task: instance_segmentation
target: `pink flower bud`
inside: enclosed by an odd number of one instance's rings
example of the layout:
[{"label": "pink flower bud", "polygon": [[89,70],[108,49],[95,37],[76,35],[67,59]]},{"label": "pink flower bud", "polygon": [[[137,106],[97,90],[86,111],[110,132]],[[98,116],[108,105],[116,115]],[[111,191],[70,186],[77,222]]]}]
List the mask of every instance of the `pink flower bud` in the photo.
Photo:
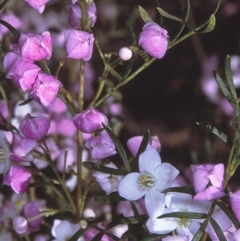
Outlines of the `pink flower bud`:
[{"label": "pink flower bud", "polygon": [[144,26],[139,38],[139,46],[141,46],[144,50],[146,52],[151,56],[158,59],[162,58],[165,54],[167,49],[168,43],[168,38],[167,31],[155,23],[153,22],[149,22],[144,25]]},{"label": "pink flower bud", "polygon": [[131,59],[132,55],[132,51],[127,47],[124,47],[120,49],[119,52],[119,58],[125,61],[126,61],[130,59]]},{"label": "pink flower bud", "polygon": [[34,117],[29,114],[28,114],[22,122],[19,127],[19,130],[22,135],[30,139],[37,141],[42,139],[47,133],[49,129],[50,125],[50,120],[46,117],[42,116]]},{"label": "pink flower bud", "polygon": [[[69,13],[69,20],[68,18],[69,23],[72,28],[77,29],[81,27],[81,18],[82,16],[81,9],[78,3],[71,5],[68,7]],[[91,26],[92,28],[95,24],[96,20],[96,6],[94,2],[92,2],[89,7],[88,10],[88,17],[91,21]]]},{"label": "pink flower bud", "polygon": [[41,34],[37,33],[33,33],[21,34],[19,40],[19,44],[21,51],[21,55],[22,57],[31,61],[36,61],[44,59],[50,59],[50,58],[52,54],[52,39],[50,33],[51,32],[46,31]]},{"label": "pink flower bud", "polygon": [[90,149],[90,154],[92,159],[99,160],[115,155],[117,153],[115,150],[115,145],[110,137],[106,131],[104,130],[98,136],[90,138],[86,143],[85,146]]},{"label": "pink flower bud", "polygon": [[94,39],[93,34],[89,34],[88,32],[75,30],[67,30],[65,33],[66,44],[66,48],[68,56],[67,55],[68,58],[77,59],[82,59],[85,61],[86,61],[90,60],[92,56],[93,46]]},{"label": "pink flower bud", "polygon": [[45,8],[45,4],[50,0],[23,0],[25,1],[34,9],[40,13],[44,13],[43,12]]},{"label": "pink flower bud", "polygon": [[60,81],[54,77],[50,75],[43,73],[40,72],[37,77],[36,81],[35,82],[30,90],[29,97],[34,99],[38,102],[44,106],[48,108],[51,107],[54,100],[57,96],[59,89],[62,85]]},{"label": "pink flower bud", "polygon": [[[127,146],[129,150],[134,157],[136,156],[139,148],[143,139],[143,136],[137,136],[130,138],[127,142]],[[160,142],[157,136],[152,136],[149,141],[149,144],[153,147],[159,152],[160,152],[161,146]]]},{"label": "pink flower bud", "polygon": [[23,59],[16,54],[12,52],[9,53],[8,52],[4,58],[4,62],[3,63],[4,67],[7,71],[6,77],[8,78],[12,78],[13,82],[20,88],[24,91],[28,90],[33,84],[35,81],[40,70],[40,68],[36,65],[29,61]]},{"label": "pink flower bud", "polygon": [[24,193],[27,189],[32,175],[30,173],[27,169],[21,166],[16,165],[12,165],[6,174],[3,179],[3,183],[1,184],[6,185],[11,186],[11,187],[15,193],[20,194]]},{"label": "pink flower bud", "polygon": [[27,231],[28,227],[28,223],[25,217],[19,216],[18,216],[14,218],[13,223],[13,229],[19,234],[23,234]]},{"label": "pink flower bud", "polygon": [[97,110],[93,108],[90,108],[74,116],[73,121],[74,125],[80,130],[85,133],[91,133],[103,127],[102,124],[103,124],[107,125],[108,121],[107,117],[103,114]]}]

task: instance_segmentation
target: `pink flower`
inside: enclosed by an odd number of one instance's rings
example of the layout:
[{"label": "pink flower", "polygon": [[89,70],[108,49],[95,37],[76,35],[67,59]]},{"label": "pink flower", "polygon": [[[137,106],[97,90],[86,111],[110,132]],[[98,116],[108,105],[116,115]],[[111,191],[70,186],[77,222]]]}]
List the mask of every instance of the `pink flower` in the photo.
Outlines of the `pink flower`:
[{"label": "pink flower", "polygon": [[15,53],[14,52],[10,52],[5,55],[3,65],[4,67],[7,71],[6,76],[7,78],[11,78],[16,85],[24,91],[28,90],[33,84],[35,81],[37,77],[40,70],[38,66],[34,64],[30,61],[22,59],[22,58]]},{"label": "pink flower", "polygon": [[90,108],[74,116],[73,121],[74,125],[80,130],[85,133],[87,133],[89,134],[103,127],[102,124],[103,124],[107,125],[108,121],[107,117],[96,109],[92,108]]},{"label": "pink flower", "polygon": [[19,39],[19,43],[21,54],[22,57],[28,60],[32,61],[36,61],[44,59],[50,59],[50,58],[52,54],[52,39],[50,33],[51,32],[46,31],[41,34],[37,33],[31,33],[21,34]]},{"label": "pink flower", "polygon": [[50,0],[23,0],[25,1],[33,8],[39,12],[39,13],[43,13],[43,12],[45,8],[45,4]]},{"label": "pink flower", "polygon": [[85,61],[86,61],[90,60],[92,56],[93,46],[94,39],[93,34],[89,34],[88,32],[75,30],[67,30],[65,33],[66,44],[66,48],[68,56],[67,55],[68,58],[77,59],[82,59]]},{"label": "pink flower", "polygon": [[132,55],[132,51],[127,47],[122,47],[119,51],[119,58],[125,61],[129,60],[130,58],[131,60]]},{"label": "pink flower", "polygon": [[237,190],[235,193],[231,192],[229,192],[230,201],[231,205],[231,207],[238,220],[240,220],[240,190]]},{"label": "pink flower", "polygon": [[30,90],[29,97],[34,99],[41,104],[47,108],[51,107],[53,102],[57,96],[59,89],[62,85],[60,81],[54,77],[50,75],[40,72],[37,77],[36,81],[35,82],[32,86]]},{"label": "pink flower", "polygon": [[193,172],[193,179],[194,189],[196,193],[195,197],[194,195],[194,200],[213,200],[224,196],[226,194],[223,192],[224,170],[224,165],[222,164],[213,165],[211,164],[207,164],[205,165],[191,165],[191,168]]},{"label": "pink flower", "polygon": [[[72,28],[77,29],[81,27],[81,18],[82,16],[81,9],[78,3],[71,5],[68,7],[69,13],[69,20],[68,18],[69,23]],[[88,10],[88,17],[91,21],[91,26],[92,28],[95,24],[97,16],[96,15],[96,6],[94,2],[92,2],[89,7]]]},{"label": "pink flower", "polygon": [[149,22],[144,25],[144,26],[139,38],[139,46],[141,46],[144,50],[146,52],[151,56],[158,59],[162,58],[165,54],[168,46],[168,35],[166,30],[162,28],[157,24],[153,22]]},{"label": "pink flower", "polygon": [[41,140],[47,133],[49,129],[50,125],[50,120],[46,117],[42,116],[34,117],[29,114],[25,116],[25,118],[21,123],[19,127],[19,130],[21,134],[27,138],[37,141]]},{"label": "pink flower", "polygon": [[27,189],[32,175],[31,174],[27,169],[21,166],[16,165],[12,165],[6,174],[3,179],[3,183],[1,184],[6,185],[11,186],[11,187],[15,193],[20,194],[24,193]]},{"label": "pink flower", "polygon": [[[131,153],[134,157],[136,156],[141,143],[143,139],[143,136],[137,136],[130,138],[127,142],[127,146]],[[159,152],[160,152],[161,144],[157,136],[152,136],[149,141],[149,144],[153,147]]]},{"label": "pink flower", "polygon": [[115,150],[115,145],[110,137],[106,131],[104,130],[98,135],[89,139],[86,143],[85,146],[90,149],[90,154],[92,159],[99,160],[115,155],[117,153]]}]

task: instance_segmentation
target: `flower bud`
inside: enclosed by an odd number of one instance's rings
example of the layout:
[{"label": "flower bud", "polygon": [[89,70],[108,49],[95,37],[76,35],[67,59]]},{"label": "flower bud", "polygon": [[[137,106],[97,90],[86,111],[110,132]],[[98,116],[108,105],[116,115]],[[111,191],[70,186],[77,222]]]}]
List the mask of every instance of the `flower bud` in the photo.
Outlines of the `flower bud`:
[{"label": "flower bud", "polygon": [[40,72],[37,77],[36,81],[35,82],[32,86],[30,90],[29,97],[34,99],[41,104],[47,108],[51,107],[53,102],[57,95],[60,87],[62,87],[62,85],[60,81],[51,75],[50,75]]},{"label": "flower bud", "polygon": [[43,12],[45,8],[45,4],[50,0],[23,0],[25,1],[34,9],[40,13],[40,14],[43,13]]},{"label": "flower bud", "polygon": [[[71,5],[68,8],[69,12],[69,16],[68,20],[71,27],[75,29],[77,29],[81,27],[81,20],[82,14],[81,9],[78,3]],[[91,26],[92,28],[95,24],[96,20],[96,6],[94,2],[92,2],[89,7],[88,10],[88,17],[91,21]]]},{"label": "flower bud", "polygon": [[103,114],[97,110],[93,108],[90,108],[74,116],[73,121],[74,125],[80,130],[85,133],[91,133],[101,128],[102,128],[102,124],[103,124],[107,125],[108,121],[107,117]]},{"label": "flower bud", "polygon": [[65,33],[66,44],[66,48],[68,56],[67,55],[68,58],[77,59],[82,59],[85,61],[86,61],[90,60],[92,56],[93,46],[94,39],[93,34],[89,34],[88,32],[75,30],[67,30]]},{"label": "flower bud", "polygon": [[124,47],[120,49],[119,52],[119,58],[125,61],[126,61],[130,59],[131,59],[132,55],[132,51],[127,47]]},{"label": "flower bud", "polygon": [[21,51],[21,56],[26,59],[32,61],[36,61],[44,59],[50,59],[50,58],[52,54],[52,39],[50,33],[51,32],[46,31],[41,34],[37,33],[33,33],[21,34],[19,40],[19,44]]},{"label": "flower bud", "polygon": [[47,133],[49,129],[50,125],[50,120],[46,117],[42,116],[34,117],[29,114],[28,114],[22,122],[19,127],[19,130],[22,135],[30,139],[37,141],[42,139]]},{"label": "flower bud", "polygon": [[146,52],[151,56],[158,59],[162,58],[165,54],[167,49],[168,43],[168,39],[167,31],[159,26],[159,25],[153,22],[147,22],[144,26],[139,38],[139,44],[144,50]]},{"label": "flower bud", "polygon": [[85,146],[90,149],[90,154],[92,159],[99,160],[115,155],[117,153],[115,150],[115,145],[110,137],[106,131],[104,130],[98,136],[90,138],[86,143]]},{"label": "flower bud", "polygon": [[27,189],[32,175],[30,173],[27,169],[21,166],[16,165],[12,165],[4,176],[2,184],[5,185],[11,186],[11,187],[15,193],[20,194],[24,193]]},{"label": "flower bud", "polygon": [[18,216],[14,218],[13,223],[13,229],[19,234],[23,234],[27,231],[28,227],[28,223],[25,217],[19,216]]}]

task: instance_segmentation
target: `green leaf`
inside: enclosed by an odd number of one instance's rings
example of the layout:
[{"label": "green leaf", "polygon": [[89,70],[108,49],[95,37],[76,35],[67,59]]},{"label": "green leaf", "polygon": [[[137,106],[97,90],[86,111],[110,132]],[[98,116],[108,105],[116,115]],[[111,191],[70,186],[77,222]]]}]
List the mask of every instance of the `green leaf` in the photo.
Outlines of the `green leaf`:
[{"label": "green leaf", "polygon": [[[184,12],[183,15],[184,15],[183,20],[185,23],[188,19],[190,10],[190,0],[185,0]],[[173,37],[171,41],[172,43],[177,40],[177,39],[181,34],[185,26],[185,24],[183,23],[181,23],[178,30],[177,31],[177,32],[174,37]]]},{"label": "green leaf", "polygon": [[19,104],[17,105],[22,106],[23,106],[33,101],[33,98],[29,98],[27,99]]},{"label": "green leaf", "polygon": [[224,82],[220,76],[216,71],[213,71],[214,78],[215,78],[223,94],[227,99],[229,102],[233,107],[235,106],[235,102],[233,98],[232,99],[232,95]]},{"label": "green leaf", "polygon": [[4,12],[2,11],[4,10],[6,6],[9,1],[10,0],[4,0],[0,5],[0,12]]},{"label": "green leaf", "polygon": [[104,231],[99,232],[96,236],[95,235],[93,239],[90,240],[93,241],[101,241],[104,234]]},{"label": "green leaf", "polygon": [[215,127],[209,124],[201,122],[196,122],[197,126],[198,125],[202,128],[203,128],[219,137],[219,138],[225,142],[228,142],[228,139],[226,134],[219,130]]},{"label": "green leaf", "polygon": [[201,33],[207,33],[212,31],[215,27],[216,23],[216,19],[214,14],[213,13],[210,17],[209,21],[206,27]]},{"label": "green leaf", "polygon": [[232,211],[231,209],[222,202],[216,202],[216,206],[217,204],[226,214],[232,222],[237,230],[238,229],[240,228],[240,223],[233,212]]},{"label": "green leaf", "polygon": [[115,193],[112,193],[108,195],[98,196],[94,197],[94,200],[99,203],[112,203],[122,201],[126,201],[126,199],[125,199],[118,194],[118,192],[113,192]]},{"label": "green leaf", "polygon": [[193,238],[192,241],[197,241],[201,240],[203,234],[204,234],[206,226],[207,226],[208,222],[207,218],[201,225],[197,232]]},{"label": "green leaf", "polygon": [[150,131],[148,130],[146,130],[144,134],[143,139],[141,143],[137,153],[132,163],[132,169],[135,170],[138,166],[138,161],[140,154],[146,150],[147,146],[149,143],[150,135]]},{"label": "green leaf", "polygon": [[149,22],[153,22],[153,21],[149,15],[145,10],[146,9],[144,9],[140,6],[138,6],[139,13],[141,17],[145,23]]},{"label": "green leaf", "polygon": [[0,24],[4,25],[13,35],[16,40],[18,40],[20,36],[20,34],[12,25],[5,21],[1,19],[0,20]]},{"label": "green leaf", "polygon": [[223,241],[227,241],[227,240],[220,227],[216,221],[212,218],[210,218],[210,222],[219,239],[219,240]]},{"label": "green leaf", "polygon": [[179,218],[194,219],[203,219],[207,218],[207,214],[203,213],[189,212],[174,212],[170,213],[164,214],[158,217],[160,220],[160,218],[173,217]]},{"label": "green leaf", "polygon": [[83,234],[87,231],[87,227],[86,229],[82,229],[82,228],[78,230],[68,241],[77,241],[81,236],[82,238]]},{"label": "green leaf", "polygon": [[125,170],[116,169],[107,167],[97,163],[87,162],[83,162],[82,165],[83,166],[88,169],[90,169],[105,173],[115,175],[127,175],[129,172]]},{"label": "green leaf", "polygon": [[165,189],[162,191],[161,191],[162,193],[173,192],[177,192],[189,194],[194,195],[195,193],[193,186],[181,186],[177,187],[173,187]]},{"label": "green leaf", "polygon": [[225,58],[225,71],[226,77],[228,84],[228,86],[232,95],[236,100],[237,98],[237,96],[236,91],[234,85],[232,73],[231,68],[231,59],[229,55]]},{"label": "green leaf", "polygon": [[[119,154],[127,170],[130,171],[130,165],[128,160],[127,157],[126,153],[122,145],[117,137],[112,131],[112,130],[105,125],[103,123],[104,128],[107,132],[111,138],[114,143]],[[120,175],[125,175],[123,174],[117,174]]]},{"label": "green leaf", "polygon": [[139,240],[142,241],[158,241],[162,238],[163,238],[167,236],[166,234],[160,234],[162,235],[158,234],[153,234],[151,235],[150,235],[142,239]]}]

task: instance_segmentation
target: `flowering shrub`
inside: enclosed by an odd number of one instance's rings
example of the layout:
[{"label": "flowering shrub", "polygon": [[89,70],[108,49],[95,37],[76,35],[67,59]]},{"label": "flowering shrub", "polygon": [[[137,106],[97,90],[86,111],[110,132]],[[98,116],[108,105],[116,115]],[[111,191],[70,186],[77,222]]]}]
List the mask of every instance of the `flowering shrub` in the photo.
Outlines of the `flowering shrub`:
[{"label": "flowering shrub", "polygon": [[[147,241],[152,240],[175,241],[240,241],[240,224],[239,153],[240,117],[238,96],[240,60],[239,56],[221,38],[226,37],[216,32],[225,24],[216,25],[240,13],[237,1],[204,1],[200,5],[193,1],[181,1],[181,6],[174,1],[146,1],[143,6],[136,6],[135,2],[101,0],[97,1],[77,0],[68,1],[52,0],[18,0],[13,3],[1,1],[0,28],[1,41],[0,116],[0,240],[15,241],[67,241],[134,240]],[[208,38],[216,34],[219,41],[208,46]],[[236,54],[230,58],[226,52]],[[226,62],[221,63],[223,55]]]}]

